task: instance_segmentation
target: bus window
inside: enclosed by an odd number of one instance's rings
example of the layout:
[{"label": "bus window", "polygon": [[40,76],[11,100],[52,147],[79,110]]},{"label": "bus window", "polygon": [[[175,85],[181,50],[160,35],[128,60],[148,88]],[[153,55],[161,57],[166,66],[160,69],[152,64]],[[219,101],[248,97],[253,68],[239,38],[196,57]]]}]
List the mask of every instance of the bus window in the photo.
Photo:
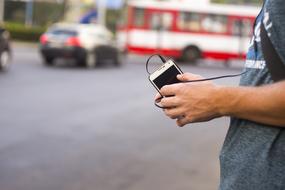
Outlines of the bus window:
[{"label": "bus window", "polygon": [[173,15],[170,13],[163,13],[162,16],[162,26],[163,30],[170,30],[172,26],[173,20]]},{"label": "bus window", "polygon": [[198,32],[201,30],[201,15],[198,13],[193,13],[181,12],[179,17],[178,18],[178,27],[180,30],[184,30]]},{"label": "bus window", "polygon": [[154,30],[158,30],[161,29],[161,17],[159,13],[152,13],[150,19],[150,29]]},{"label": "bus window", "polygon": [[252,32],[252,23],[250,19],[244,19],[243,22],[243,36],[251,36]]},{"label": "bus window", "polygon": [[226,16],[220,15],[209,14],[204,16],[201,23],[202,23],[202,27],[205,32],[216,33],[226,33],[227,31],[227,26],[228,20]]},{"label": "bus window", "polygon": [[173,19],[173,15],[170,13],[161,13],[155,12],[157,13],[151,13],[150,20],[150,29],[155,30],[170,30],[172,26]]},{"label": "bus window", "polygon": [[250,20],[248,19],[241,19],[243,20],[238,19],[240,20],[235,20],[233,21],[231,30],[233,35],[238,36],[250,36],[251,34],[252,28],[252,24]]},{"label": "bus window", "polygon": [[145,18],[144,20],[145,16],[145,12],[144,9],[139,8],[135,8],[134,11],[134,26],[137,27],[143,27],[145,23]]}]

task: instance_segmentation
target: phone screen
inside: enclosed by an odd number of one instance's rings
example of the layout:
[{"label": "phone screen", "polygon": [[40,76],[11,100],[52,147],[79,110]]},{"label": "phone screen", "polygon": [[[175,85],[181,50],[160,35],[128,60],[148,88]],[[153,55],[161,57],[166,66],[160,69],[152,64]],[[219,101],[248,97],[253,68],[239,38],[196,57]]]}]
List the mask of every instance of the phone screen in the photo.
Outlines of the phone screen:
[{"label": "phone screen", "polygon": [[181,82],[181,81],[178,80],[177,77],[178,74],[181,74],[177,68],[173,65],[170,67],[164,72],[155,79],[153,81],[158,88],[161,89],[164,85],[168,85]]}]

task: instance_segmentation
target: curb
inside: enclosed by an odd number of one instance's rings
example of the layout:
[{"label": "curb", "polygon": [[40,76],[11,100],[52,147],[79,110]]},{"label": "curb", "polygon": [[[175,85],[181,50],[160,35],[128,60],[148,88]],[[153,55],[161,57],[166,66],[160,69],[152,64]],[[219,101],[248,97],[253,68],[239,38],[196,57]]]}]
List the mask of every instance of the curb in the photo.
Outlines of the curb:
[{"label": "curb", "polygon": [[38,47],[38,43],[36,42],[29,42],[17,41],[13,41],[12,39],[11,44],[13,48],[13,46],[24,47],[30,47],[34,48]]}]

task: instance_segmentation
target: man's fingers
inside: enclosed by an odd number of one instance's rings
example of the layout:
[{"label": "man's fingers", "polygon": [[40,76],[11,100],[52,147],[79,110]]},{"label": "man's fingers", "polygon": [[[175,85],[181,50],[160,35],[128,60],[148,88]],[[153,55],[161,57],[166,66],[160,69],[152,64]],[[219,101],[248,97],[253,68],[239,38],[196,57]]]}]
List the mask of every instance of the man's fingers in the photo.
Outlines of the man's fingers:
[{"label": "man's fingers", "polygon": [[178,89],[179,91],[180,85],[181,84],[174,84],[170,85],[166,85],[164,86],[160,89],[160,93],[164,96],[171,96],[175,95],[175,91],[176,93]]},{"label": "man's fingers", "polygon": [[164,109],[165,114],[172,119],[176,119],[181,117],[183,113],[183,111],[182,111],[178,108],[171,108],[167,109]]},{"label": "man's fingers", "polygon": [[159,103],[163,97],[158,93],[157,93],[155,97],[155,102]]},{"label": "man's fingers", "polygon": [[176,122],[179,127],[182,127],[187,124],[192,122],[192,119],[188,117],[181,117],[179,118],[178,118]]},{"label": "man's fingers", "polygon": [[174,96],[170,97],[166,97],[162,98],[160,102],[163,107],[170,107],[170,108],[172,107],[176,107],[180,105],[176,97]]},{"label": "man's fingers", "polygon": [[204,78],[199,75],[197,75],[190,73],[183,73],[185,74],[181,74],[177,75],[177,79],[183,82],[194,80],[202,79]]}]

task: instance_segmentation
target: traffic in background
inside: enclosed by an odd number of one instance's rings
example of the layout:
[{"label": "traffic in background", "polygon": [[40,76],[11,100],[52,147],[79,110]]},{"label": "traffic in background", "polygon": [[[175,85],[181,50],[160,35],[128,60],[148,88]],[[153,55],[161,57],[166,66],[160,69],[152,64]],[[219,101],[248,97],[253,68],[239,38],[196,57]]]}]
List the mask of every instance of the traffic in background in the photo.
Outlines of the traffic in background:
[{"label": "traffic in background", "polygon": [[[229,118],[220,118],[207,123],[193,124],[179,129],[175,122],[165,117],[162,111],[155,106],[153,101],[156,91],[150,83],[145,68],[145,63],[150,54],[157,53],[174,58],[184,72],[190,72],[207,77],[240,73],[243,66],[242,59],[252,31],[253,18],[258,8],[254,6],[208,4],[199,0],[171,0],[167,1],[139,0],[121,1],[120,6],[111,6],[115,1],[109,1],[96,6],[93,0],[72,0],[68,1],[46,0],[20,1],[6,0],[0,2],[3,17],[1,25],[0,42],[1,68],[7,68],[0,75],[0,189],[7,190],[134,190],[159,189],[169,190],[178,189],[213,190],[218,188],[219,180],[219,152],[225,136],[229,122]],[[238,86],[239,78],[214,81],[222,85]],[[160,67],[160,62],[154,59],[150,66],[150,71]]]}]

